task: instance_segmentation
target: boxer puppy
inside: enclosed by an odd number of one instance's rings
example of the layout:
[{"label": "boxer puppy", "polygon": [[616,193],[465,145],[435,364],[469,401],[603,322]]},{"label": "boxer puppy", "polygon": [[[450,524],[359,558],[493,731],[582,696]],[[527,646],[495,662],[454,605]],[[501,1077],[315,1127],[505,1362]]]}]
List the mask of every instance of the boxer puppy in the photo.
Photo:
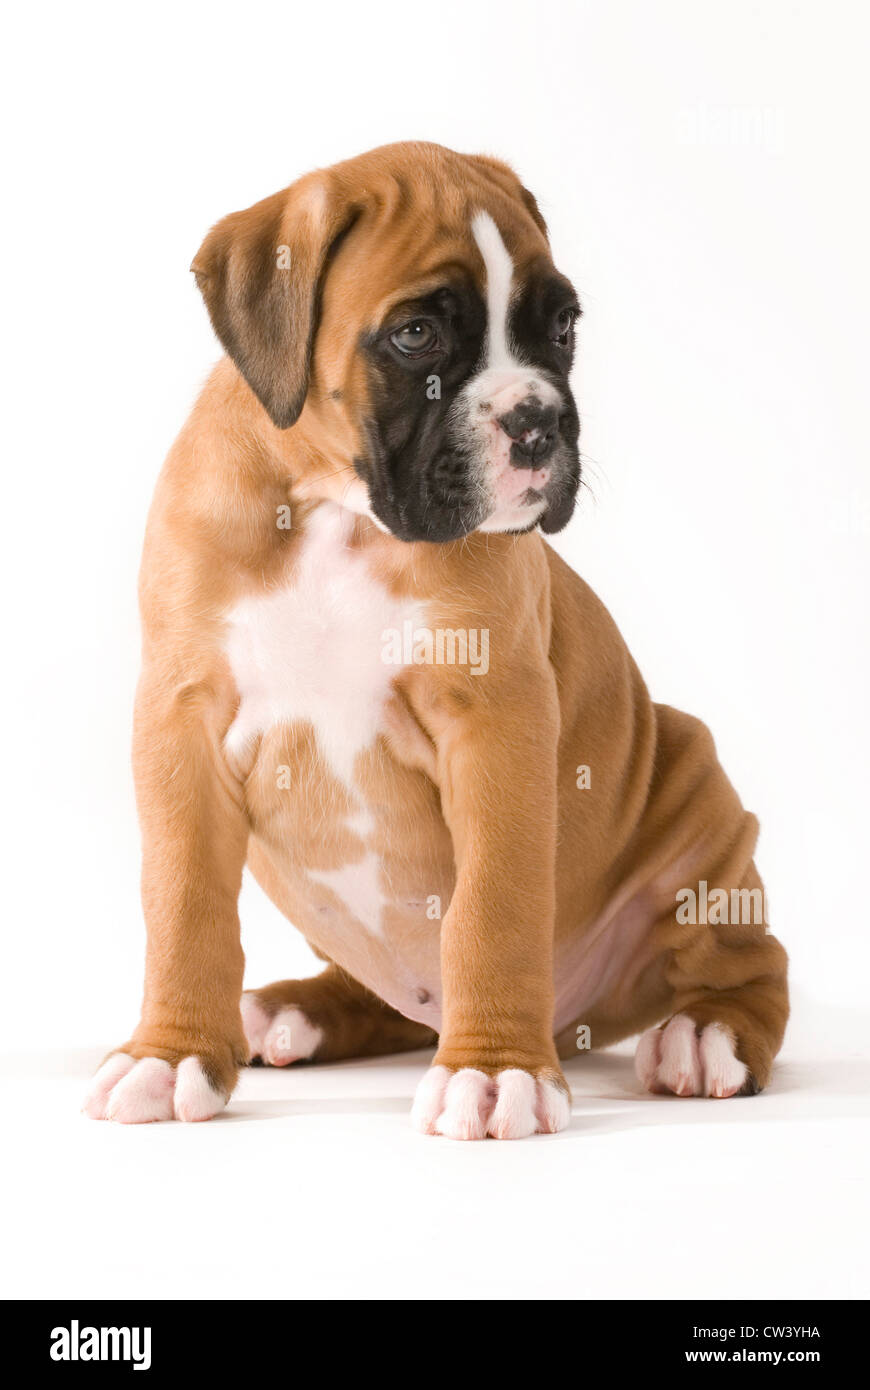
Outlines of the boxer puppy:
[{"label": "boxer puppy", "polygon": [[[422,144],[396,144],[316,173],[213,228],[192,267],[226,357],[216,366],[162,471],[148,525],[141,579],[144,645],[133,754],[142,831],[147,957],[142,1017],[131,1039],[102,1065],[85,1105],[89,1115],[126,1122],[209,1119],[226,1105],[240,1068],[253,1056],[273,1065],[392,1052],[439,1043],[412,1110],[421,1131],[468,1139],[556,1132],[569,1122],[569,1093],[558,1059],[638,1033],[637,1074],[650,1091],[716,1097],[751,1093],[766,1084],[787,1021],[786,953],[766,929],[753,853],[757,832],[718,763],[710,733],[694,718],[653,702],[605,607],[541,538],[569,521],[580,477],[577,412],[569,384],[579,306],[571,283],[555,269],[538,205],[505,164]],[[328,965],[316,979],[280,982],[244,995],[237,901],[244,863]]]}]

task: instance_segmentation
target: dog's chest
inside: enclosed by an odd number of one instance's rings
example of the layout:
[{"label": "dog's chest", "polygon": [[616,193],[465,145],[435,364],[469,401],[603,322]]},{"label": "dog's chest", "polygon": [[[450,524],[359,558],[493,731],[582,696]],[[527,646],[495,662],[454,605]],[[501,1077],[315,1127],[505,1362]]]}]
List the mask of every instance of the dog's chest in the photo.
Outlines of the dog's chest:
[{"label": "dog's chest", "polygon": [[381,726],[384,704],[400,668],[391,660],[396,647],[389,637],[418,616],[418,604],[393,597],[372,571],[365,551],[348,546],[348,533],[354,519],[333,504],[323,504],[310,518],[289,583],[267,594],[243,599],[228,616],[226,649],[239,695],[239,708],[226,740],[227,751],[240,759],[257,738],[278,724],[311,723],[320,756],[346,787],[354,788],[357,756],[373,745]]},{"label": "dog's chest", "polygon": [[452,851],[435,792],[421,784],[420,775],[375,747],[393,682],[400,672],[395,635],[424,616],[418,602],[395,598],[374,573],[365,552],[347,544],[352,518],[327,503],[312,515],[286,586],[239,603],[227,616],[226,649],[240,703],[225,744],[229,759],[245,778],[254,841],[252,868],[289,917],[319,949],[404,1013],[432,1022],[438,1011],[440,904],[447,904],[453,884]]}]

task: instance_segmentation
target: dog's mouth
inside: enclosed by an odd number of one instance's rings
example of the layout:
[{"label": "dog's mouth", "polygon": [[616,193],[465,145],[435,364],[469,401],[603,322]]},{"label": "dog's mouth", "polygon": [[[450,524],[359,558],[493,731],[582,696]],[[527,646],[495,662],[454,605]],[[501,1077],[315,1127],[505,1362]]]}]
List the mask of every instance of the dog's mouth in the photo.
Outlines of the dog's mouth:
[{"label": "dog's mouth", "polygon": [[517,500],[515,505],[520,511],[535,512],[537,518],[544,515],[549,506],[549,500],[545,488],[529,486]]},{"label": "dog's mouth", "polygon": [[468,455],[456,447],[438,449],[425,466],[405,469],[405,476],[397,478],[380,455],[378,442],[374,432],[370,431],[369,439],[371,451],[367,458],[354,460],[355,470],[367,487],[371,512],[376,520],[398,539],[408,542],[424,541],[440,543],[461,539],[476,530],[486,518],[488,511],[485,497],[478,483]]},{"label": "dog's mouth", "polygon": [[[541,376],[509,373],[487,372],[469,384],[452,414],[451,425],[456,434],[471,441],[468,446],[471,471],[485,499],[486,514],[477,528],[486,533],[528,531],[538,526],[551,533],[564,527],[571,515],[579,483],[578,417],[571,397]],[[483,385],[488,387],[482,400]]]},{"label": "dog's mouth", "polygon": [[551,463],[540,469],[519,469],[510,464],[496,474],[490,484],[490,512],[478,528],[484,532],[523,532],[538,528],[550,534],[563,529],[572,515],[579,485],[580,467],[578,454],[563,443]]},{"label": "dog's mouth", "polygon": [[[462,539],[476,531],[489,534],[502,532],[515,534],[528,532],[538,527],[547,534],[553,534],[565,526],[573,513],[577,486],[572,477],[552,477],[537,486],[526,485],[506,499],[496,499],[490,491],[483,492],[479,487],[456,488],[409,499],[395,496],[365,479],[370,513],[377,524],[400,540],[410,543],[420,541],[443,543]],[[575,471],[579,482],[579,464]]]},{"label": "dog's mouth", "polygon": [[376,424],[368,428],[368,454],[355,460],[354,467],[368,494],[368,508],[375,521],[401,541],[442,543],[462,539],[475,531],[520,533],[539,528],[550,535],[564,528],[573,511],[580,475],[579,451],[562,436],[545,460],[524,465],[504,450],[494,460],[490,450],[480,450],[480,435],[453,432],[452,437],[439,442],[428,459],[411,463],[412,452],[386,455]]}]

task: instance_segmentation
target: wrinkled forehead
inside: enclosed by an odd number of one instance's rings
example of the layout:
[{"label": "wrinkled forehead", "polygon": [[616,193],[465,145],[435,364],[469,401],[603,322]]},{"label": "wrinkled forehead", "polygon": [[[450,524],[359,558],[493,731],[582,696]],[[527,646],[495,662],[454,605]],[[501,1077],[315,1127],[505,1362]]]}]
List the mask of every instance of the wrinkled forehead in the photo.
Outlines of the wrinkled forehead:
[{"label": "wrinkled forehead", "polygon": [[361,327],[375,329],[403,306],[417,303],[445,288],[474,292],[482,303],[493,309],[522,290],[530,277],[552,267],[547,240],[523,205],[506,197],[497,201],[468,195],[449,215],[432,200],[408,198],[402,210],[394,210],[392,217],[372,218],[347,240],[328,283],[331,295],[341,300]]}]

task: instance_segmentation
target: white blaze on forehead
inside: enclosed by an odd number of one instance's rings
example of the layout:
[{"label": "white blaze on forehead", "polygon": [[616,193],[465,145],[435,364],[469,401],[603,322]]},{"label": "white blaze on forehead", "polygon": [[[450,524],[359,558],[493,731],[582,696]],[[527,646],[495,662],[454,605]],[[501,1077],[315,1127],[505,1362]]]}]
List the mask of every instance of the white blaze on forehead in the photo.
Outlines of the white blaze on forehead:
[{"label": "white blaze on forehead", "polygon": [[508,319],[514,266],[497,226],[489,213],[478,212],[472,220],[472,232],[484,261],[486,276],[487,321],[488,325],[487,348],[487,367],[492,368],[516,368],[519,364],[511,351],[508,335]]},{"label": "white blaze on forehead", "polygon": [[545,479],[534,478],[532,469],[520,470],[511,459],[511,441],[499,423],[525,399],[561,410],[564,404],[558,388],[516,350],[509,339],[509,316],[516,269],[493,217],[480,210],[472,219],[471,230],[484,262],[486,285],[487,336],[485,361],[467,381],[461,393],[454,414],[455,427],[467,449],[469,437],[473,442],[473,457],[478,482],[489,510],[486,519],[477,526],[480,531],[519,530],[529,526],[545,509],[545,500],[523,501],[530,488],[539,488]]}]

